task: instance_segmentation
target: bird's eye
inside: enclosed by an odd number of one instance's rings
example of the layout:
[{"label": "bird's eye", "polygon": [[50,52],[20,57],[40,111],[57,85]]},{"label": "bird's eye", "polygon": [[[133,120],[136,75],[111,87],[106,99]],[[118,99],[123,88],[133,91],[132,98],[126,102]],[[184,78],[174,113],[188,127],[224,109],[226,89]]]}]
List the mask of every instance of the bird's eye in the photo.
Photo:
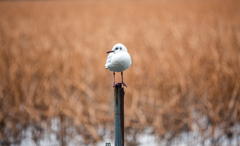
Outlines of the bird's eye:
[{"label": "bird's eye", "polygon": [[118,47],[115,49],[118,50]]},{"label": "bird's eye", "polygon": [[120,50],[122,50],[122,47],[120,47]]}]

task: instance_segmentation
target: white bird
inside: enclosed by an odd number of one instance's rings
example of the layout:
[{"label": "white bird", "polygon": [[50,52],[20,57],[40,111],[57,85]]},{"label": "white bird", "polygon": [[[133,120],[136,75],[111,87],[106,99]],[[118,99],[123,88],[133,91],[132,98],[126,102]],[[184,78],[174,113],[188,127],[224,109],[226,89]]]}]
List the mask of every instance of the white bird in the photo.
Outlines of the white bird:
[{"label": "white bird", "polygon": [[132,63],[131,58],[128,52],[126,47],[123,44],[119,43],[115,45],[114,45],[111,51],[106,52],[109,53],[110,53],[107,58],[105,66],[107,70],[113,71],[114,80],[113,87],[117,86],[119,84],[115,82],[115,72],[121,72],[122,82],[123,85],[127,87],[125,83],[123,81],[123,71],[124,71],[130,67]]}]

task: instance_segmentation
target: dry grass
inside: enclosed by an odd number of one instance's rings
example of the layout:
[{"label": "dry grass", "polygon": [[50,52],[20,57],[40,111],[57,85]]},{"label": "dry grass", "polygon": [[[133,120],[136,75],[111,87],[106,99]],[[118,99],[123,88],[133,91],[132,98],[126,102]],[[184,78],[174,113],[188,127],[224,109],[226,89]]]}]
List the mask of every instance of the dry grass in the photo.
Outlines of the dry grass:
[{"label": "dry grass", "polygon": [[[129,49],[133,62],[132,67],[124,73],[125,83],[129,86],[125,90],[125,128],[128,133],[133,128],[137,134],[147,127],[152,127],[155,134],[163,137],[170,134],[169,141],[183,131],[197,131],[204,141],[210,138],[217,143],[219,139],[224,136],[230,138],[240,133],[232,127],[239,125],[240,117],[240,19],[240,2],[236,0],[224,1],[172,1],[131,1],[127,2],[113,1],[44,1],[0,2],[0,143],[19,143],[24,136],[21,131],[30,126],[37,127],[33,132],[36,136],[36,142],[41,138],[41,132],[48,129],[42,123],[46,122],[51,126],[51,118],[60,117],[61,123],[61,131],[54,131],[62,137],[71,136],[72,132],[66,132],[66,128],[73,126],[76,132],[83,135],[85,143],[90,143],[101,140],[103,135],[97,131],[101,127],[113,130],[113,104],[112,73],[104,68],[106,56],[105,52],[111,49],[114,44],[121,42]],[[116,80],[120,81],[120,74]],[[216,132],[216,128],[221,129]]]}]

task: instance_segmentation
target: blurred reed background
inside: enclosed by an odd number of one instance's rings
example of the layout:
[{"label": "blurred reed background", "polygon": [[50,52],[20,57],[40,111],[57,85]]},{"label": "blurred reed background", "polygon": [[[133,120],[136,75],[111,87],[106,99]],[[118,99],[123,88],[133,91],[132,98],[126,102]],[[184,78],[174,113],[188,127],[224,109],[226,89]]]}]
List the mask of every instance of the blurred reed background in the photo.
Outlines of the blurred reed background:
[{"label": "blurred reed background", "polygon": [[[110,131],[113,139],[114,122],[113,93],[113,81],[112,72],[105,69],[106,51],[111,50],[114,44],[122,43],[127,47],[133,62],[131,68],[124,72],[125,83],[129,86],[125,90],[125,127],[126,137],[133,137],[132,140],[126,139],[126,145],[137,145],[136,135],[148,128],[152,129],[150,133],[155,135],[161,140],[165,139],[169,144],[183,132],[194,133],[202,140],[195,142],[192,138],[190,145],[195,143],[203,144],[208,140],[217,145],[236,136],[238,144],[240,143],[240,92],[240,1],[234,0],[210,0],[196,1],[192,0],[126,1],[116,1],[98,0],[87,1],[0,1],[0,145],[19,144],[26,135],[26,131],[30,127],[32,138],[38,145],[45,132],[56,134],[61,145],[68,145],[68,142],[80,135],[79,145],[93,144],[102,140],[106,130]],[[57,119],[56,128],[53,127],[53,119]],[[117,81],[120,81],[120,74],[117,74]]]}]

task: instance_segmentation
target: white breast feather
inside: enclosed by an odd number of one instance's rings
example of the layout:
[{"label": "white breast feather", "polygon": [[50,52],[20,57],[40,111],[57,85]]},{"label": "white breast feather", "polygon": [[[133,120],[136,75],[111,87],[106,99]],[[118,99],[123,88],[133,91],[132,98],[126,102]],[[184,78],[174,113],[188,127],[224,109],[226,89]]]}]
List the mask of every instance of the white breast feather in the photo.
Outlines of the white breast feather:
[{"label": "white breast feather", "polygon": [[112,55],[113,57],[114,53],[110,53],[107,58],[105,66],[106,70],[108,67],[109,64],[110,66],[112,59]]}]

